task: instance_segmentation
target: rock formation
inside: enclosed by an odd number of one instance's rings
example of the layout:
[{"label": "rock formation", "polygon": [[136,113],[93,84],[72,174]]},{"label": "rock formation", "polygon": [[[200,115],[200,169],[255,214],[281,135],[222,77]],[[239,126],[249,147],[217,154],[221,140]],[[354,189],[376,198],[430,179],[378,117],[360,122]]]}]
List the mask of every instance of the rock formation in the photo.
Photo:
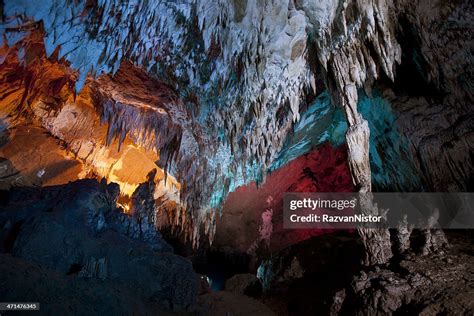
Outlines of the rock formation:
[{"label": "rock formation", "polygon": [[[46,312],[57,312],[59,301],[49,303],[52,297],[64,297],[67,307],[77,312],[81,308],[99,308],[108,314],[107,309],[133,312],[140,310],[144,313],[149,313],[154,310],[186,310],[194,307],[198,286],[198,279],[189,261],[172,253],[172,248],[162,239],[160,234],[155,231],[154,239],[140,239],[124,236],[114,221],[122,211],[116,208],[117,189],[116,185],[103,185],[94,180],[82,180],[62,186],[43,188],[17,188],[10,191],[3,204],[0,219],[2,252],[0,265],[2,281],[10,285],[0,287],[1,294],[4,299],[16,300],[19,296],[44,303]],[[86,302],[98,293],[111,296],[102,302],[103,306]],[[16,265],[25,267],[28,274],[28,284],[20,287],[15,282],[23,285],[22,276]],[[137,230],[140,224],[130,221],[127,228],[132,231]],[[87,283],[80,279],[98,280]],[[125,301],[115,307],[116,301]]]},{"label": "rock formation", "polygon": [[[293,248],[306,252],[305,240],[325,240],[318,230],[286,231],[282,226],[282,197],[284,192],[359,192],[361,199],[359,207],[365,214],[386,216],[386,212],[373,201],[374,191],[437,192],[473,191],[474,185],[474,137],[472,35],[474,10],[472,1],[412,0],[155,0],[49,0],[38,3],[25,0],[0,0],[0,190],[10,200],[1,203],[2,260],[7,268],[17,261],[42,281],[55,270],[57,282],[67,282],[65,272],[98,282],[118,274],[111,255],[116,256],[132,271],[133,261],[151,261],[134,274],[139,280],[151,275],[157,266],[171,272],[163,280],[164,288],[138,288],[162,309],[190,309],[197,291],[189,265],[178,256],[165,254],[173,249],[163,236],[190,257],[209,251],[235,252],[249,259],[250,272],[260,271],[264,290],[272,284],[289,288],[311,274],[305,256],[291,253]],[[416,290],[426,290],[427,278],[417,287],[410,283],[419,271],[403,260],[414,253],[412,239],[419,237],[422,245],[413,265],[426,265],[419,253],[429,257],[448,248],[448,237],[432,222],[421,232],[414,230],[405,219],[396,230],[359,228],[358,235],[364,251],[356,254],[368,270],[349,287],[346,275],[317,301],[327,313],[343,313],[349,303],[368,304],[372,313],[402,311],[408,301],[421,308],[422,302],[414,298]],[[65,259],[55,252],[56,265],[48,261],[46,245],[37,245],[35,234],[39,240],[66,238]],[[201,302],[221,311],[220,298],[234,305],[243,293],[207,293]],[[87,238],[68,241],[63,231],[81,229]],[[250,311],[272,312],[246,298]],[[183,278],[191,285],[175,290],[170,279],[179,281]],[[111,242],[116,239],[133,250],[123,253]],[[101,253],[91,240],[102,243],[111,253]],[[31,209],[26,203],[46,199]],[[383,281],[378,289],[371,280]],[[47,230],[49,219],[57,221]],[[21,202],[21,194],[32,197]],[[450,309],[427,307],[442,312]],[[83,290],[82,283],[72,291]],[[118,283],[128,279],[117,276]],[[133,304],[141,300],[133,296]]]},{"label": "rock formation", "polygon": [[[100,1],[94,4],[83,1],[70,4],[59,1],[48,2],[40,11],[24,2],[7,1],[4,5],[5,26],[2,30],[5,60],[15,54],[21,65],[27,65],[39,58],[33,54],[32,42],[38,51],[42,44],[33,42],[30,37],[44,36],[45,54],[71,66],[69,74],[56,80],[51,88],[60,89],[66,82],[76,95],[85,89],[91,89],[95,107],[102,121],[108,125],[106,143],[117,137],[120,144],[128,136],[137,144],[146,148],[155,147],[160,154],[160,166],[170,173],[181,183],[180,198],[189,210],[196,226],[215,217],[203,214],[220,208],[228,192],[252,179],[261,181],[281,148],[287,134],[301,115],[299,109],[304,96],[315,92],[318,78],[322,78],[332,97],[334,104],[343,108],[349,127],[346,137],[354,183],[363,191],[370,191],[371,179],[369,160],[368,126],[357,106],[360,87],[370,94],[375,82],[381,78],[396,79],[396,66],[402,62],[402,48],[396,36],[407,31],[396,22],[402,18],[419,36],[412,39],[422,59],[427,82],[451,94],[446,102],[453,104],[465,97],[464,105],[471,97],[470,93],[456,84],[451,66],[439,67],[455,47],[461,47],[468,39],[465,30],[447,30],[441,22],[435,22],[433,16],[449,17],[461,25],[470,18],[470,4],[465,2],[454,5],[438,3],[431,6],[425,1],[414,3],[402,1],[326,1],[316,4],[305,1],[262,2],[194,1],[176,3],[165,1],[143,4],[125,1],[114,2]],[[25,77],[26,89],[19,106],[26,102],[32,106],[41,86],[32,73]],[[147,75],[138,73],[125,82],[120,75],[134,73],[127,64],[128,60],[169,86],[139,82]],[[433,47],[441,47],[444,32],[450,37],[454,31],[457,37],[452,49],[442,48],[447,53],[439,57],[432,56]],[[458,54],[455,62],[466,65],[466,55]],[[438,37],[430,41],[425,34],[435,31]],[[194,240],[198,239],[199,229],[193,229]],[[212,240],[213,224],[211,219],[209,231]],[[384,232],[376,240],[387,240]],[[372,262],[383,262],[388,258],[379,258]],[[418,21],[413,20],[414,15],[424,17]],[[156,91],[155,96],[149,97],[150,90]],[[63,18],[66,11],[71,18]]]},{"label": "rock formation", "polygon": [[[430,315],[443,313],[450,314],[463,314],[470,313],[474,307],[472,301],[473,291],[472,284],[473,280],[472,261],[472,256],[467,255],[463,252],[441,251],[427,256],[409,255],[399,263],[398,272],[394,272],[395,269],[378,269],[374,271],[362,272],[354,278],[349,288],[341,291],[335,295],[341,299],[336,299],[332,308],[334,315],[391,315],[395,313]],[[460,249],[467,249],[468,245],[454,241]]]}]

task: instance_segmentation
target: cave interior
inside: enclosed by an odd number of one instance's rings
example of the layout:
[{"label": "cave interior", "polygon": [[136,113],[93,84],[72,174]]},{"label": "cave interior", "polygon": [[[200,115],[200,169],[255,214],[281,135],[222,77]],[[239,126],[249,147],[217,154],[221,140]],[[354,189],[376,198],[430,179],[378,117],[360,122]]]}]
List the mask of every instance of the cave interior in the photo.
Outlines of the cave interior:
[{"label": "cave interior", "polygon": [[[40,302],[40,313],[82,315],[406,315],[472,315],[474,311],[474,230],[408,229],[286,229],[283,223],[283,202],[286,192],[329,192],[356,193],[423,192],[468,193],[474,191],[474,38],[474,2],[467,0],[179,0],[75,0],[0,0],[0,302]],[[371,212],[383,212],[369,204]]]}]

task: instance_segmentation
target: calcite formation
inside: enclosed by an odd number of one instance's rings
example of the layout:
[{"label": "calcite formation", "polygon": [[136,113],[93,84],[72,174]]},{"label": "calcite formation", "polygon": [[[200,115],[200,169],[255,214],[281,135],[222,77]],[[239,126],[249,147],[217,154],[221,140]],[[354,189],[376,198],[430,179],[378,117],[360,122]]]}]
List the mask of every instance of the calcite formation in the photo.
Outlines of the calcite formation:
[{"label": "calcite formation", "polygon": [[[320,87],[326,88],[333,105],[342,108],[347,126],[345,140],[353,183],[367,197],[366,213],[381,213],[371,204],[370,193],[380,171],[374,176],[370,166],[382,167],[384,157],[371,155],[371,122],[361,114],[362,93],[371,96],[375,86],[388,91],[387,85],[397,85],[397,66],[410,56],[429,87],[449,94],[440,104],[440,111],[455,113],[444,127],[456,136],[426,137],[427,131],[437,129],[431,123],[418,135],[406,121],[400,122],[402,134],[414,137],[404,153],[421,153],[421,158],[414,158],[414,168],[429,189],[466,187],[472,174],[472,145],[457,138],[472,136],[470,107],[472,89],[465,84],[473,76],[467,45],[470,39],[467,27],[472,21],[472,3],[465,1],[453,4],[441,1],[369,0],[336,0],[312,1],[301,0],[227,1],[195,0],[142,2],[137,0],[60,1],[48,0],[38,6],[26,1],[5,1],[3,8],[4,21],[1,30],[2,62],[2,112],[34,115],[41,125],[61,141],[97,174],[119,183],[130,197],[152,168],[156,157],[157,183],[161,181],[167,196],[180,207],[164,221],[183,224],[196,245],[199,241],[202,223],[211,241],[215,230],[216,211],[220,210],[229,192],[253,180],[259,183],[265,180],[267,172],[296,157],[283,153],[287,148],[298,148],[294,152],[301,154],[301,143],[291,147],[293,128],[308,108],[307,99],[321,94]],[[367,264],[386,263],[391,257],[389,231],[371,232],[360,230],[368,253]],[[113,166],[126,166],[127,154],[141,157],[151,164],[139,171],[140,179],[123,179]],[[416,120],[416,109],[405,112],[396,91],[393,104],[399,104],[400,115]],[[445,171],[435,172],[426,166],[440,162],[450,167]],[[463,150],[464,156],[457,158],[440,158],[438,153],[451,154]],[[113,145],[127,151],[118,157],[108,151]],[[15,78],[13,69],[28,69],[24,76]],[[413,187],[420,187],[419,180],[408,177]],[[399,41],[403,35],[410,38],[404,44]],[[48,67],[29,67],[33,62]],[[18,81],[14,95],[11,83]],[[399,183],[406,180],[397,174]],[[79,140],[75,136],[89,133]],[[386,167],[395,174],[396,168]],[[452,153],[446,144],[453,145]]]},{"label": "calcite formation", "polygon": [[318,315],[473,314],[474,271],[472,233],[438,229],[438,213],[428,218],[424,229],[415,229],[409,214],[390,230],[382,226],[349,230],[285,229],[283,225],[283,198],[286,192],[358,192],[361,211],[367,216],[387,217],[387,211],[374,203],[374,192],[468,192],[474,189],[473,33],[474,1],[464,0],[55,0],[0,0],[0,296],[12,301],[31,296],[48,315],[65,310],[72,314],[160,314],[164,311],[199,314]]}]

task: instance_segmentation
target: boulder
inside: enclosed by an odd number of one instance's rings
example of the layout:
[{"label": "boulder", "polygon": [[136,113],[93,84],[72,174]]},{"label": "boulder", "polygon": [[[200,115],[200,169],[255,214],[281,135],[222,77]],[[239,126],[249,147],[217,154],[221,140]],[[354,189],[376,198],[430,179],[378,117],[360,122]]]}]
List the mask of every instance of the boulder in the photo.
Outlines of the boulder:
[{"label": "boulder", "polygon": [[248,274],[237,274],[232,277],[225,282],[225,290],[234,293],[238,294],[242,294],[253,297],[259,297],[262,292],[262,285],[259,279],[255,275],[247,273]]}]

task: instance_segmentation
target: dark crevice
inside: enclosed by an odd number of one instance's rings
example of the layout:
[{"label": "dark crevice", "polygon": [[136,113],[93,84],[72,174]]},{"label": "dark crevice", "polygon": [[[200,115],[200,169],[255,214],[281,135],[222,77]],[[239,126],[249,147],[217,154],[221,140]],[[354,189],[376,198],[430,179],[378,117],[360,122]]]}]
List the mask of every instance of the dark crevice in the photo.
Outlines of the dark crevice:
[{"label": "dark crevice", "polygon": [[415,231],[414,229],[412,233],[410,236],[410,244],[411,250],[415,252],[416,253],[421,253],[423,245],[425,244],[425,237],[422,232],[421,230],[417,229]]},{"label": "dark crevice", "polygon": [[395,316],[402,315],[418,315],[422,312],[424,308],[423,306],[419,306],[413,303],[408,303],[410,304],[404,304],[395,311],[394,311],[393,315]]},{"label": "dark crevice", "polygon": [[4,206],[8,204],[9,198],[9,191],[5,190],[0,190],[0,206]]},{"label": "dark crevice", "polygon": [[4,249],[7,253],[11,252],[14,246],[20,232],[23,221],[19,221],[15,223],[14,223],[11,228],[6,237],[4,241]]},{"label": "dark crevice", "polygon": [[215,291],[224,289],[225,281],[236,274],[245,273],[249,273],[250,256],[246,254],[233,251],[228,252],[214,249],[211,249],[205,252],[205,256],[201,256],[193,258],[193,265],[196,272],[206,275],[210,280],[211,289]]},{"label": "dark crevice", "polygon": [[79,264],[75,263],[71,265],[67,273],[65,274],[68,275],[73,275],[77,274],[81,271],[83,266]]},{"label": "dark crevice", "polygon": [[421,40],[415,27],[410,23],[406,17],[401,16],[399,19],[399,26],[397,34],[397,39],[401,46],[402,54],[401,63],[396,69],[395,83],[391,84],[396,95],[424,96],[434,100],[441,101],[443,97],[443,93],[432,83],[428,79],[425,75],[430,72],[430,68],[429,64],[425,59],[420,49],[420,45]]}]

